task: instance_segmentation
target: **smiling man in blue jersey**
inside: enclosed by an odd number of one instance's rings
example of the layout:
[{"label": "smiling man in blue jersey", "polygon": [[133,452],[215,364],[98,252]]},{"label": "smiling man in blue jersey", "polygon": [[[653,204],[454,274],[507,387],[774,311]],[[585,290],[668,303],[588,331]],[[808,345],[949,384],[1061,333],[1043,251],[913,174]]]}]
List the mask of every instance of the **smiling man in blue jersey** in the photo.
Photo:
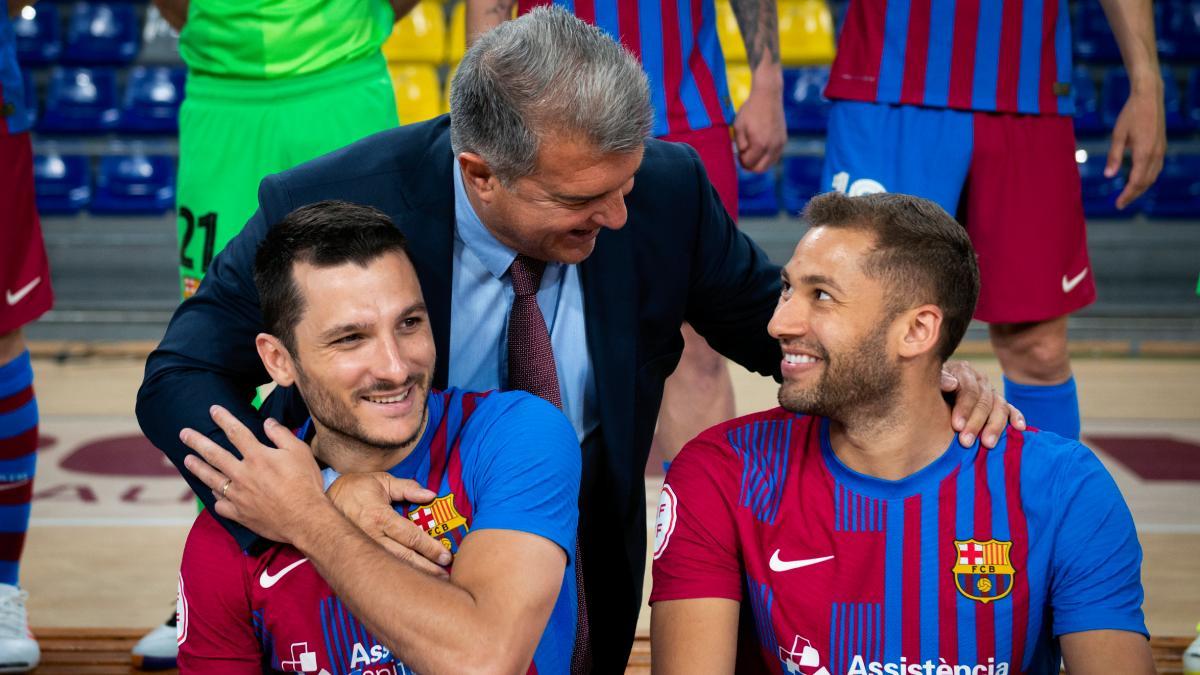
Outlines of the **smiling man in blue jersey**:
[{"label": "smiling man in blue jersey", "polygon": [[[255,340],[262,361],[276,383],[299,388],[313,416],[296,434],[271,421],[266,428],[279,450],[245,445],[251,433],[222,408],[214,407],[213,418],[242,449],[255,483],[231,456],[194,431],[184,430],[183,440],[221,467],[228,479],[197,461],[190,468],[218,493],[217,514],[240,521],[281,544],[246,554],[207,510],[199,516],[186,544],[180,579],[179,630],[181,671],[234,673],[289,672],[459,673],[494,668],[498,672],[564,673],[570,664],[576,619],[574,553],[581,460],[578,442],[568,419],[548,402],[525,392],[432,391],[435,348],[424,300],[400,230],[380,211],[342,202],[321,202],[296,210],[270,232],[258,250],[255,273],[267,331]],[[417,555],[402,561],[345,519],[323,492],[341,472],[378,473],[380,490],[398,502],[395,507],[425,531],[410,547],[447,565],[448,575]]]},{"label": "smiling man in blue jersey", "polygon": [[[898,193],[849,197],[835,192],[815,197],[805,211],[810,228],[782,272],[782,292],[769,329],[782,348],[780,407],[725,422],[689,443],[671,466],[662,491],[655,544],[652,635],[656,673],[728,672],[754,659],[774,673],[813,675],[1057,675],[1062,658],[1072,675],[1144,675],[1155,672],[1142,611],[1141,552],[1131,514],[1111,476],[1088,447],[1049,432],[1009,428],[993,450],[954,443],[950,409],[938,389],[938,373],[965,333],[979,293],[979,270],[967,233],[934,202]],[[736,651],[741,603],[758,637]]]}]

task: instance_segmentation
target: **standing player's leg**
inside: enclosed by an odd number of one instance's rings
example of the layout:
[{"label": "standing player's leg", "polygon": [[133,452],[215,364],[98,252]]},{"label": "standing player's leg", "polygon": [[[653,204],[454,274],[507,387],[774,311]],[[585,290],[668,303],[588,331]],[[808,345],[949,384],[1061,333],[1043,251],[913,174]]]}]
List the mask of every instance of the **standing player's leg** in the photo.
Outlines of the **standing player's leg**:
[{"label": "standing player's leg", "polygon": [[1024,412],[1031,425],[1071,438],[1079,438],[1080,418],[1075,382],[1071,372],[1067,346],[1067,315],[1095,301],[1096,290],[1088,256],[1072,122],[1069,117],[977,114],[975,118],[975,140],[966,205],[966,223],[980,260],[981,292],[976,317],[989,323],[992,343],[1005,373],[1005,398]]},{"label": "standing player's leg", "polygon": [[[654,442],[666,462],[670,462],[687,442],[706,429],[731,418],[736,414],[732,384],[725,358],[719,354],[686,322],[681,329],[684,340],[684,349],[676,370],[666,381]],[[738,183],[728,126],[718,125],[707,129],[663,136],[662,140],[687,143],[699,152],[709,178],[726,209],[736,223],[737,215]]]},{"label": "standing player's leg", "polygon": [[0,212],[6,216],[0,220],[0,281],[5,297],[0,309],[0,665],[7,672],[24,672],[38,665],[40,649],[29,631],[25,606],[25,592],[19,589],[20,560],[28,527],[38,438],[38,410],[33,388],[33,371],[21,328],[49,310],[53,300],[46,254],[35,206],[31,147],[28,133],[13,135],[0,134],[0,155],[7,159],[0,163]]}]

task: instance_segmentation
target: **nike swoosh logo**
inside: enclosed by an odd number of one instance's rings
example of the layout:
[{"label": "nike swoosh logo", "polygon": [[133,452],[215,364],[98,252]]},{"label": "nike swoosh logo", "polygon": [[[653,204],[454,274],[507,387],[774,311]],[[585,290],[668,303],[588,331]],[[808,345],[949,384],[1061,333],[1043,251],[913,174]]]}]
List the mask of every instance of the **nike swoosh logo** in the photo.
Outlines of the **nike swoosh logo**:
[{"label": "nike swoosh logo", "polygon": [[302,558],[285,567],[272,576],[267,570],[263,571],[260,577],[260,584],[263,589],[268,589],[275,585],[286,574],[303,563],[307,562],[308,558]]},{"label": "nike swoosh logo", "polygon": [[1088,268],[1084,268],[1078,275],[1070,279],[1064,274],[1062,278],[1062,289],[1064,293],[1069,293],[1084,279],[1088,272]]},{"label": "nike swoosh logo", "polygon": [[779,548],[774,553],[769,563],[770,569],[776,572],[784,572],[821,563],[833,559],[833,555],[817,558],[804,559],[791,561],[784,561],[779,558]]},{"label": "nike swoosh logo", "polygon": [[19,302],[23,299],[40,283],[41,279],[39,276],[14,293],[10,290],[6,291],[6,300],[8,305],[12,306]]}]

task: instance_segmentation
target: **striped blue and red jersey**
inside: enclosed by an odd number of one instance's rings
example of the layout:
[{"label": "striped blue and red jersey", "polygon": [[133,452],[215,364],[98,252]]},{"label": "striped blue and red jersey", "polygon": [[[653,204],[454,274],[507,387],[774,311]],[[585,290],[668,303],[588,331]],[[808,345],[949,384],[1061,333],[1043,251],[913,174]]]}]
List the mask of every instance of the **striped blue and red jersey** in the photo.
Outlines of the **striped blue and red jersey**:
[{"label": "striped blue and red jersey", "polygon": [[1132,517],[1111,476],[1087,447],[1046,432],[1009,430],[995,449],[961,448],[955,440],[939,458],[908,478],[892,482],[857,473],[840,462],[830,446],[827,420],[774,409],[715,426],[690,443],[672,464],[660,499],[651,602],[697,598],[726,598],[749,604],[766,669],[774,673],[893,675],[1059,673],[1058,635],[1105,628],[1146,633],[1141,605],[1140,552]]},{"label": "striped blue and red jersey", "polygon": [[26,110],[25,91],[22,84],[22,78],[17,59],[16,48],[16,39],[12,22],[5,9],[0,9],[0,135],[21,133],[29,130],[29,121]]},{"label": "striped blue and red jersey", "polygon": [[1071,41],[1067,0],[850,0],[826,94],[827,98],[993,112],[1073,115]]},{"label": "striped blue and red jersey", "polygon": [[652,134],[656,137],[730,124],[734,117],[725,70],[725,61],[716,31],[716,8],[713,0],[667,0],[660,2],[640,2],[636,0],[519,0],[519,14],[541,5],[557,4],[605,31],[639,59],[648,78],[654,115]]},{"label": "striped blue and red jersey", "polygon": [[[555,606],[535,652],[529,673],[567,673],[575,635],[576,603],[574,553],[581,458],[575,433],[563,414],[547,402],[523,392],[468,393],[453,389],[430,392],[426,430],[411,453],[390,471],[397,477],[416,480],[439,495],[428,505],[397,505],[398,509],[454,553],[472,530],[503,529],[533,533],[553,541],[565,551],[568,562]],[[186,542],[179,583],[178,623],[180,672],[218,672],[230,675],[270,672],[305,672],[332,675],[394,675],[414,672],[366,629],[297,548],[277,544],[258,554],[245,553],[206,510],[197,519]],[[338,475],[326,469],[327,484]]]}]

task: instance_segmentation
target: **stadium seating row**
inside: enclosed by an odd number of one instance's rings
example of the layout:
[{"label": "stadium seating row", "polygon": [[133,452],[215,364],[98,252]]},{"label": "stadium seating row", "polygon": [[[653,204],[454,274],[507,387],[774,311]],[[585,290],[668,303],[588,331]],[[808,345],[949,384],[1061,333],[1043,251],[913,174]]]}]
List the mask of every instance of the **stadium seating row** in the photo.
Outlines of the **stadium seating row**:
[{"label": "stadium seating row", "polygon": [[[135,5],[124,2],[75,2],[68,13],[62,12],[58,5],[49,3],[25,9],[15,22],[19,60],[26,65],[46,65],[58,63],[84,65],[118,65],[131,63],[138,55],[141,30],[139,14]],[[451,5],[448,21],[446,7],[438,0],[422,0],[396,26],[383,49],[389,61],[401,63],[453,64],[460,60],[465,49],[465,4],[461,0]],[[831,63],[834,47],[833,17],[825,0],[779,0],[779,27],[781,39],[781,60],[787,66]],[[719,38],[730,62],[745,63],[746,55],[734,15],[727,0],[717,3]]]},{"label": "stadium seating row", "polygon": [[[69,215],[85,210],[98,214],[159,214],[173,209],[175,185],[175,159],[163,156],[123,155],[101,157],[94,172],[91,157],[51,154],[36,156],[34,168],[39,212],[48,215]],[[1092,218],[1124,218],[1140,213],[1157,218],[1193,217],[1200,212],[1200,155],[1175,155],[1167,158],[1163,172],[1155,186],[1131,208],[1118,212],[1114,202],[1124,185],[1122,177],[1104,178],[1104,157],[1079,157],[1085,213]],[[784,157],[780,171],[757,174],[739,169],[739,211],[742,216],[772,217],[783,211],[792,215],[799,214],[811,196],[819,192],[823,158],[814,154]]]},{"label": "stadium seating row", "polygon": [[38,210],[42,215],[70,215],[86,209],[97,214],[123,215],[160,214],[174,209],[176,167],[174,158],[161,156],[127,155],[101,157],[93,179],[92,160],[88,156],[36,155],[34,167]]},{"label": "stadium seating row", "polygon": [[[119,96],[117,71],[109,67],[58,67],[51,69],[44,105],[28,105],[35,130],[45,133],[104,133],[114,131],[145,134],[174,134],[178,127],[178,111],[184,95],[185,70],[181,67],[138,66],[129,70],[123,96]],[[33,76],[24,73],[28,101],[38,101]]]},{"label": "stadium seating row", "polygon": [[[178,110],[183,95],[185,74],[182,68],[138,66],[130,69],[123,97],[118,97],[117,71],[106,67],[59,67],[52,69],[37,131],[49,133],[103,133],[116,130],[134,133],[173,133],[177,127]],[[1077,108],[1076,131],[1084,137],[1109,134],[1129,93],[1129,80],[1121,67],[1115,65],[1104,72],[1098,88],[1089,68],[1077,67],[1073,85]],[[447,111],[449,75],[440,83],[436,67],[427,64],[395,63],[389,64],[400,120],[407,123],[428,119]],[[788,132],[793,135],[821,135],[826,129],[829,104],[821,94],[829,76],[827,67],[791,68],[784,71],[784,103]],[[1164,67],[1164,90],[1168,133],[1173,135],[1186,134],[1200,129],[1200,69],[1193,70],[1188,77],[1184,96],[1173,70]],[[730,65],[728,76],[733,104],[738,108],[749,93],[751,77],[748,65]],[[25,76],[31,100],[35,100],[32,77]],[[31,106],[31,114],[36,114],[37,106]]]}]

